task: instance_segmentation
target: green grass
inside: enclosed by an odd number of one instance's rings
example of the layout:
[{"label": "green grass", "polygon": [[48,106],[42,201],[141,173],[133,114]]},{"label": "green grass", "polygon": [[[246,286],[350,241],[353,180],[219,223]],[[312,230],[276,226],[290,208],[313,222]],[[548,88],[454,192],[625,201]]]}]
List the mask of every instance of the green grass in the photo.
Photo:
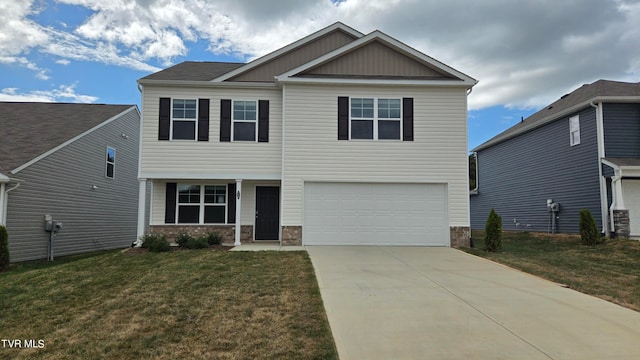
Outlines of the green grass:
[{"label": "green grass", "polygon": [[608,240],[604,243],[594,246],[583,245],[578,235],[554,235],[535,233],[503,232],[502,252],[492,253],[483,251],[483,232],[473,231],[474,249],[461,248],[465,251],[568,286],[572,289],[604,299],[640,312],[640,242],[635,240]]},{"label": "green grass", "polygon": [[152,358],[157,359],[325,359],[338,358],[311,263],[306,252],[234,252],[202,250],[161,253],[129,254],[117,251],[70,258],[62,258],[53,263],[32,263],[12,266],[11,270],[0,274],[0,308],[0,339],[41,339],[45,341],[44,349],[10,349],[0,344],[0,358],[95,359],[99,358],[122,359]]}]

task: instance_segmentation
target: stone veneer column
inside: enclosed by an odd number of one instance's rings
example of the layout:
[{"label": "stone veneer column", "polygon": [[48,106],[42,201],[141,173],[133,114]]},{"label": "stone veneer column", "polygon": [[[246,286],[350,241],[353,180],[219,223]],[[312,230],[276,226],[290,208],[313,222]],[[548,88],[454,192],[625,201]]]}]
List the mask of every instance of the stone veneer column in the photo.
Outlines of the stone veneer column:
[{"label": "stone veneer column", "polygon": [[612,210],[613,216],[613,220],[616,237],[628,238],[630,234],[630,229],[629,210],[616,210]]},{"label": "stone veneer column", "polygon": [[470,247],[470,243],[471,233],[470,227],[451,226],[450,229],[450,239],[452,247]]},{"label": "stone veneer column", "polygon": [[282,226],[282,236],[281,245],[285,246],[289,245],[298,246],[302,245],[302,226]]}]

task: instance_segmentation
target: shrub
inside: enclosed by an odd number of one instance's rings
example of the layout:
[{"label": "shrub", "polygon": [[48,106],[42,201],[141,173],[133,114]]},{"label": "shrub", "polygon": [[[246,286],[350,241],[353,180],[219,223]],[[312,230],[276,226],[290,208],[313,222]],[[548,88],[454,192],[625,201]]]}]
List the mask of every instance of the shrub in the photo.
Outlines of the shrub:
[{"label": "shrub", "polygon": [[491,252],[495,252],[501,250],[502,244],[502,218],[497,214],[493,208],[492,208],[486,223],[485,228],[484,246],[484,250]]},{"label": "shrub", "polygon": [[209,246],[208,241],[207,243],[207,238],[203,236],[203,237],[194,238],[192,237],[185,243],[184,247],[190,249],[199,249],[208,248]]},{"label": "shrub", "polygon": [[204,236],[208,244],[211,245],[220,245],[222,242],[222,237],[219,233],[215,232],[211,232]]},{"label": "shrub", "polygon": [[0,226],[0,271],[6,270],[9,268],[10,258],[8,243],[8,234],[7,230],[4,226]]},{"label": "shrub", "polygon": [[189,234],[187,233],[180,233],[176,238],[176,243],[181,247],[187,247],[187,244],[195,239]]},{"label": "shrub", "polygon": [[579,224],[579,229],[581,237],[582,242],[586,245],[593,246],[600,242],[600,235],[596,225],[595,220],[589,210],[590,209],[583,209],[580,211]]},{"label": "shrub", "polygon": [[165,252],[170,250],[170,246],[167,240],[165,235],[155,234],[147,234],[140,237],[143,242],[142,247],[144,248],[148,248],[150,252]]}]

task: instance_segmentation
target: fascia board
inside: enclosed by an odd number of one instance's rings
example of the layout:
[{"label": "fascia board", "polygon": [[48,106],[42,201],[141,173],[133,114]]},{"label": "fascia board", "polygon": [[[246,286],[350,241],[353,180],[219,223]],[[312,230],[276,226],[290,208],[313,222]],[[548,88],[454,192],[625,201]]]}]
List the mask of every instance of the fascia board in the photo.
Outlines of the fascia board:
[{"label": "fascia board", "polygon": [[128,113],[132,111],[136,111],[139,115],[138,107],[134,105],[122,112],[108,119],[88,130],[68,140],[44,153],[38,156],[16,168],[11,171],[12,174],[15,174],[39,161],[44,158],[52,154],[90,133],[106,125]]},{"label": "fascia board", "polygon": [[154,180],[172,179],[193,180],[222,179],[231,179],[254,180],[281,180],[281,173],[263,174],[249,174],[227,173],[218,173],[210,172],[210,173],[198,171],[199,172],[182,172],[178,173],[172,172],[143,172],[139,174],[139,178],[143,179]]},{"label": "fascia board", "polygon": [[432,80],[386,79],[357,79],[335,78],[300,78],[290,77],[288,78],[278,79],[278,83],[317,84],[332,84],[355,85],[384,85],[407,86],[435,86],[458,87],[462,87],[467,88],[472,87],[475,83],[464,81],[440,80]]},{"label": "fascia board", "polygon": [[363,46],[372,41],[379,39],[387,43],[419,61],[423,62],[452,75],[460,79],[466,85],[475,85],[478,81],[465,74],[454,69],[432,58],[385,34],[377,30],[337,49],[287,72],[275,77],[279,81],[283,81],[291,79],[297,74],[305,71],[334,59],[358,47]]},{"label": "fascia board", "polygon": [[231,71],[209,81],[212,82],[221,82],[252,69],[273,59],[289,51],[316,39],[338,29],[346,32],[360,39],[364,34],[340,22],[337,22],[288,45],[250,62],[247,64]]}]

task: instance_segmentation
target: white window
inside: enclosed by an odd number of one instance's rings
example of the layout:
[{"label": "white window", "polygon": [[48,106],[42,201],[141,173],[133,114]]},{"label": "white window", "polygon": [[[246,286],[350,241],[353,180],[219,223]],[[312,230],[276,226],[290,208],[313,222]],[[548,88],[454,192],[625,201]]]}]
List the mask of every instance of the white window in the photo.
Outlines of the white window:
[{"label": "white window", "polygon": [[116,152],[114,148],[110,147],[106,147],[106,165],[105,176],[112,179],[114,178],[115,166],[115,156]]},{"label": "white window", "polygon": [[233,141],[256,141],[258,128],[257,123],[258,112],[257,107],[257,101],[238,101],[234,100],[232,110],[232,137]]},{"label": "white window", "polygon": [[351,139],[363,139],[382,140],[386,139],[401,140],[401,99],[379,98],[380,99],[368,98],[350,98],[350,135]]},{"label": "white window", "polygon": [[222,224],[226,223],[227,213],[227,202],[226,185],[222,185],[178,184],[177,188],[178,194],[177,208],[178,218],[178,223],[187,224]]},{"label": "white window", "polygon": [[577,115],[573,117],[572,116],[569,120],[570,124],[570,145],[572,146],[580,144],[580,127],[579,116]]},{"label": "white window", "polygon": [[172,140],[193,140],[197,139],[197,100],[193,99],[173,99],[172,104],[171,128]]}]

